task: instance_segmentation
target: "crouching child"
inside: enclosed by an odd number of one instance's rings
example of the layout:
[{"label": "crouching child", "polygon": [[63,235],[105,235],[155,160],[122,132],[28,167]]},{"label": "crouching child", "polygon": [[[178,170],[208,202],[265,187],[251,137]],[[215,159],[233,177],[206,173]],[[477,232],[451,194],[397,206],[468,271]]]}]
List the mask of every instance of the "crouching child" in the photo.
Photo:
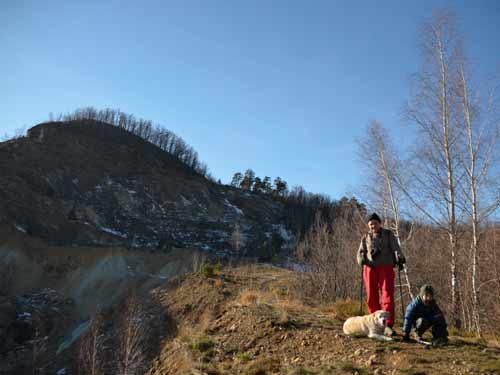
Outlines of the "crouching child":
[{"label": "crouching child", "polygon": [[419,294],[407,307],[404,319],[403,331],[404,331],[403,341],[410,341],[410,333],[412,328],[415,327],[415,339],[422,342],[422,336],[427,329],[432,328],[432,345],[436,346],[448,344],[448,335],[447,324],[444,316],[437,304],[434,298],[434,291],[431,285],[425,285],[421,287]]}]

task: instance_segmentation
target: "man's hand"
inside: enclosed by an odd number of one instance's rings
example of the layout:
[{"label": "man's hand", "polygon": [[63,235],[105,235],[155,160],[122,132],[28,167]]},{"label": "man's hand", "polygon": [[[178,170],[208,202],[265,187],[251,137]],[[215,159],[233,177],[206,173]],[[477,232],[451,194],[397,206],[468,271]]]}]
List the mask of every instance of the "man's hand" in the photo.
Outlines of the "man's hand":
[{"label": "man's hand", "polygon": [[368,263],[367,252],[365,250],[361,250],[360,252],[361,258],[361,263],[362,267],[363,265],[367,265]]},{"label": "man's hand", "polygon": [[404,264],[406,264],[406,259],[401,254],[397,254],[396,257],[396,264],[398,267],[398,268],[400,271],[404,269]]}]

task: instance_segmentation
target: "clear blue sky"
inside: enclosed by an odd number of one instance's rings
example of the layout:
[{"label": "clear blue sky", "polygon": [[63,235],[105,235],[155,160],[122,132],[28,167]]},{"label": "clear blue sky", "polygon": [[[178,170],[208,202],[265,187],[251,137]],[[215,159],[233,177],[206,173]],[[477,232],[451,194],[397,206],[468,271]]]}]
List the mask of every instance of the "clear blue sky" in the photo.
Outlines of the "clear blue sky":
[{"label": "clear blue sky", "polygon": [[400,108],[409,94],[408,77],[418,68],[417,32],[419,24],[437,8],[447,6],[455,12],[464,35],[469,55],[475,59],[482,73],[497,71],[500,65],[500,1],[204,1],[41,1],[1,0],[0,5],[0,136],[23,126],[30,127],[48,118],[49,112],[63,113],[85,106],[117,108],[163,125],[183,138],[197,150],[215,176],[227,183],[234,172],[253,168],[258,176],[282,177],[292,185],[302,185],[309,191],[328,194],[335,198],[355,190],[361,177],[354,139],[361,136],[369,120],[375,118],[394,131],[395,142],[404,142],[410,135],[401,122]]}]

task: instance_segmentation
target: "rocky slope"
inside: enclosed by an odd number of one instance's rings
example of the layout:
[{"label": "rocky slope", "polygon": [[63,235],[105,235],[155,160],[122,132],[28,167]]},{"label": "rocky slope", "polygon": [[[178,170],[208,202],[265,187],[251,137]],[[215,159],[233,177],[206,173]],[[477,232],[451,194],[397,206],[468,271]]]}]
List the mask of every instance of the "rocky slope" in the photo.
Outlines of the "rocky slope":
[{"label": "rocky slope", "polygon": [[113,246],[164,251],[181,248],[193,248],[219,255],[226,255],[232,253],[231,236],[237,224],[241,231],[249,254],[255,249],[262,249],[263,243],[275,234],[291,242],[293,237],[282,224],[284,216],[282,205],[268,196],[250,193],[212,183],[157,147],[126,131],[115,126],[89,121],[65,123],[47,123],[30,128],[27,137],[0,143],[0,223],[14,224],[18,230],[43,239],[52,245],[69,246]]},{"label": "rocky slope", "polygon": [[90,121],[47,123],[30,128],[26,137],[0,143],[0,337],[0,374],[22,374],[45,368],[41,373],[53,373],[60,364],[72,363],[81,338],[88,329],[88,321],[98,310],[112,313],[119,310],[130,289],[142,296],[172,277],[197,270],[208,258],[236,255],[231,239],[236,229],[239,233],[243,243],[237,255],[268,256],[276,252],[287,252],[294,242],[294,235],[283,226],[284,206],[268,196],[246,192],[212,183],[157,147],[117,127]]},{"label": "rocky slope", "polygon": [[500,374],[500,342],[498,338],[482,339],[452,336],[450,345],[439,348],[427,349],[420,345],[402,342],[400,337],[390,343],[361,338],[346,337],[342,332],[343,320],[357,312],[357,303],[341,302],[328,306],[308,306],[296,298],[294,290],[301,283],[297,273],[272,267],[255,265],[226,271],[209,277],[198,274],[193,274],[173,280],[153,291],[152,295],[176,324],[171,336],[163,341],[163,346],[160,353],[150,366],[148,375],[171,374],[402,374]]}]

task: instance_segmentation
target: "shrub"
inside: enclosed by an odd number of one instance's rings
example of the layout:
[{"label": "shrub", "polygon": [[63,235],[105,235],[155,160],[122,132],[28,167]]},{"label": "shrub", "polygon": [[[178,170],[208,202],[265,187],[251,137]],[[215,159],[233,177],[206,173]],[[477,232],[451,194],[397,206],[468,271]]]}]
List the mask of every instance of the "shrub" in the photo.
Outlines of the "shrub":
[{"label": "shrub", "polygon": [[[351,300],[341,300],[343,301],[338,301],[331,305],[326,308],[326,311],[332,314],[336,318],[341,320],[345,320],[350,317],[359,315],[359,301]],[[367,312],[367,310],[365,307],[364,311]]]},{"label": "shrub", "polygon": [[206,263],[202,264],[200,268],[200,272],[203,276],[208,277],[214,277],[221,274],[222,266],[223,265],[219,262],[214,265],[215,264]]},{"label": "shrub", "polygon": [[281,366],[280,362],[277,358],[272,357],[268,358],[265,358],[257,360],[248,366],[245,375],[265,375],[269,372],[275,373],[280,371]]},{"label": "shrub", "polygon": [[215,275],[215,273],[214,266],[210,264],[206,263],[201,266],[200,271],[201,274],[206,277],[214,277]]},{"label": "shrub", "polygon": [[211,340],[207,338],[200,338],[191,342],[190,347],[192,350],[196,350],[202,353],[207,352],[214,347],[215,343]]}]

